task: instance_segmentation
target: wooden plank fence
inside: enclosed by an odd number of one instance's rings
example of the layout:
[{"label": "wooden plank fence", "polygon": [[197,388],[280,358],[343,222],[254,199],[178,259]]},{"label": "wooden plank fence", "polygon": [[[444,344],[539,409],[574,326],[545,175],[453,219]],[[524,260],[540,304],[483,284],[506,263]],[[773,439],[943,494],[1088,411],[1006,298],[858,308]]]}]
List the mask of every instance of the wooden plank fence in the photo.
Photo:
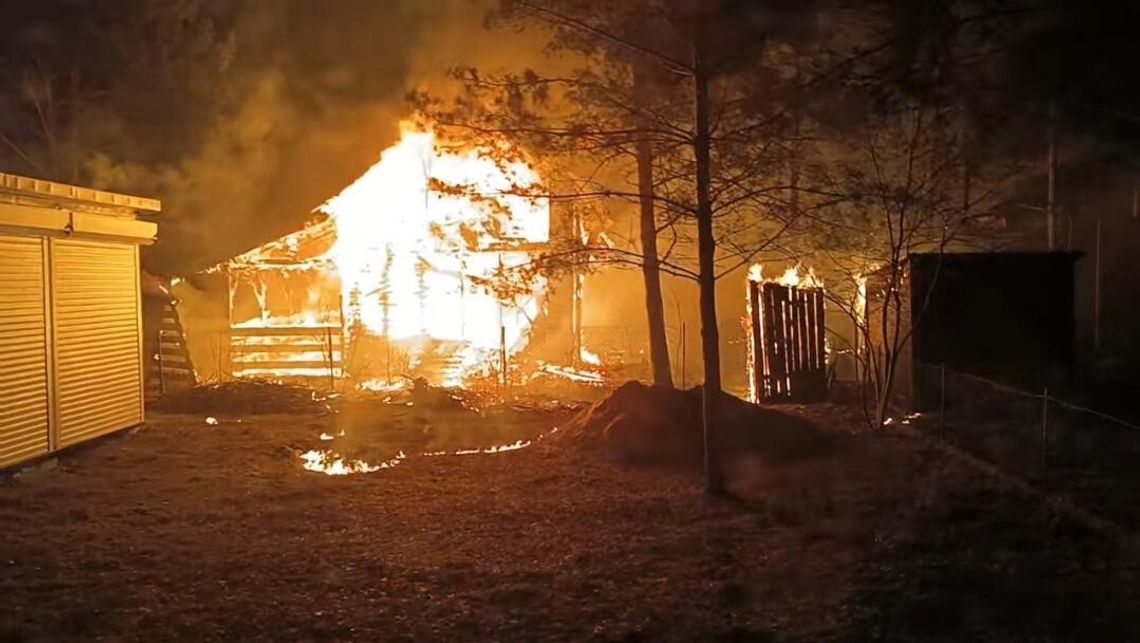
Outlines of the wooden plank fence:
[{"label": "wooden plank fence", "polygon": [[753,388],[759,401],[806,402],[822,400],[826,397],[827,381],[827,368],[825,346],[825,294],[823,288],[786,286],[777,283],[749,281],[749,299],[751,308],[749,338],[752,343],[753,367]]}]

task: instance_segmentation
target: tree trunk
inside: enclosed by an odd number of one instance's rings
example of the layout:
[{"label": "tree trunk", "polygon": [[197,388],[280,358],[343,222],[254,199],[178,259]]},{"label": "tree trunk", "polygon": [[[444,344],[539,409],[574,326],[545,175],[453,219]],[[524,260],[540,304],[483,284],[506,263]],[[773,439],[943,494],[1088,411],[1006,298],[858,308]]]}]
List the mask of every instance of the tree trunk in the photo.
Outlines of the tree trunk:
[{"label": "tree trunk", "polygon": [[[643,130],[638,133],[636,141],[636,156],[638,175],[640,215],[640,236],[642,248],[642,273],[645,289],[645,300],[649,334],[650,354],[654,384],[673,387],[660,275],[654,197],[653,174],[653,153],[646,134]],[[646,103],[643,70],[635,63],[633,71],[633,96],[636,106],[641,107]]]},{"label": "tree trunk", "polygon": [[713,235],[713,216],[711,198],[711,140],[709,118],[708,73],[701,58],[700,45],[697,44],[694,67],[695,121],[694,153],[696,165],[696,187],[700,310],[701,320],[702,354],[704,363],[703,427],[705,466],[705,491],[715,495],[724,493],[724,484],[717,449],[717,432],[722,389],[715,291],[715,239]]}]

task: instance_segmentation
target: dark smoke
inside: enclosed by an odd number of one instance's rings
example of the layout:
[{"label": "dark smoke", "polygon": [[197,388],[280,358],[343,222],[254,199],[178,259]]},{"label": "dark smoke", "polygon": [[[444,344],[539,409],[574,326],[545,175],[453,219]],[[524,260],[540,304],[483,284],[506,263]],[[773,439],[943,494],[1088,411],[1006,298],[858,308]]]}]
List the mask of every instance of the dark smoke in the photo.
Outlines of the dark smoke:
[{"label": "dark smoke", "polygon": [[[0,147],[0,170],[162,198],[159,243],[145,252],[147,268],[160,274],[186,275],[297,228],[310,216],[310,211],[359,176],[398,135],[398,122],[410,114],[404,98],[409,87],[437,83],[460,57],[478,62],[501,45],[481,27],[486,3],[456,0],[220,0],[46,0],[24,6],[0,27],[0,132],[14,143]],[[40,131],[35,99],[49,96],[52,107],[49,132]]]}]

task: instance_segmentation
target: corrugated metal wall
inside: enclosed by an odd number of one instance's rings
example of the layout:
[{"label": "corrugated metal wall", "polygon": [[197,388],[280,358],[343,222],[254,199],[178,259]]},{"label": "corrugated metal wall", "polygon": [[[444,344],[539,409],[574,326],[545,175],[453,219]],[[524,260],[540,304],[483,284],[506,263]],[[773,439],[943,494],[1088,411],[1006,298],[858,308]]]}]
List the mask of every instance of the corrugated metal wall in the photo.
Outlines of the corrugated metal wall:
[{"label": "corrugated metal wall", "polygon": [[49,405],[47,331],[44,256],[45,240],[37,237],[0,236],[0,468],[47,453],[49,449]]},{"label": "corrugated metal wall", "polygon": [[51,254],[53,271],[55,346],[59,447],[64,447],[111,432],[139,424],[143,421],[138,250],[132,245],[53,238]]}]

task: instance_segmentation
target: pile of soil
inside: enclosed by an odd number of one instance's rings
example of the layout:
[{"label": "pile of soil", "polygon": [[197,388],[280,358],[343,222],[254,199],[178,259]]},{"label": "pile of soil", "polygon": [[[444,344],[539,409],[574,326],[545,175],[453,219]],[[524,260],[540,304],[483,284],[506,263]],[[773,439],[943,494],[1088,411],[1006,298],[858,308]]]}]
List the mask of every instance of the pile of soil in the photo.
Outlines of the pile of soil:
[{"label": "pile of soil", "polygon": [[148,405],[149,409],[171,413],[187,413],[215,415],[235,415],[293,413],[317,413],[327,411],[329,407],[320,400],[312,389],[300,386],[259,380],[239,380],[228,382],[203,385],[170,392]]},{"label": "pile of soil", "polygon": [[[618,388],[607,398],[582,411],[558,432],[559,442],[599,449],[608,457],[631,464],[689,466],[699,464],[703,457],[703,393],[700,387],[683,390],[631,381]],[[774,463],[786,463],[828,454],[837,450],[837,436],[805,418],[770,408],[757,406],[722,392],[718,397],[718,419],[713,448],[726,457],[749,455]]]}]

